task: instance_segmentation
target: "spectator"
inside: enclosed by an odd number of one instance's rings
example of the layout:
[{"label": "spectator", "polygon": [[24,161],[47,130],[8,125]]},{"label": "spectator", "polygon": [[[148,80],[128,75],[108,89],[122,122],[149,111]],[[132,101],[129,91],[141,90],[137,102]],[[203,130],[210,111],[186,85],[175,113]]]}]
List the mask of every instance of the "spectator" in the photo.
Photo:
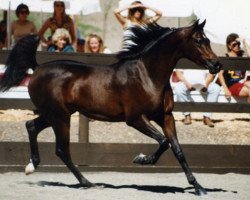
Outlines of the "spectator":
[{"label": "spectator", "polygon": [[77,52],[84,52],[85,44],[85,40],[81,38],[78,38],[77,41]]},{"label": "spectator", "polygon": [[99,35],[95,34],[89,34],[86,39],[85,50],[84,52],[87,53],[104,53],[108,54],[112,52],[106,47],[105,47],[102,39]]},{"label": "spectator", "polygon": [[6,21],[4,20],[3,19],[0,23],[0,49],[4,49],[2,48],[6,47],[6,38],[7,34],[6,25]]},{"label": "spectator", "polygon": [[[160,19],[160,18],[162,15],[161,11],[154,9],[144,5],[139,1],[134,1],[131,5],[125,8],[121,9],[115,9],[115,11],[114,12],[116,17],[122,26],[124,30],[131,25],[139,25],[151,23],[155,22]],[[148,9],[154,12],[156,14],[152,17],[146,18],[145,15],[145,10]],[[125,18],[122,14],[121,16],[121,12],[125,11],[126,9],[128,12],[127,18],[126,16]]]},{"label": "spectator", "polygon": [[51,41],[45,39],[44,34],[48,28],[49,29],[51,30],[51,35],[53,35],[58,28],[63,28],[69,31],[69,33],[71,37],[71,44],[74,44],[76,39],[75,38],[75,32],[73,20],[66,14],[65,9],[65,3],[62,1],[54,1],[54,10],[53,17],[48,18],[40,29],[38,34],[40,35],[42,42],[43,42],[49,47],[51,43]]},{"label": "spectator", "polygon": [[30,35],[28,34],[33,34],[37,33],[37,30],[33,22],[27,20],[27,16],[30,14],[29,9],[27,5],[23,4],[19,4],[16,9],[16,15],[18,19],[11,24],[11,35],[13,35],[14,39],[14,43],[15,43],[19,40],[25,36]]},{"label": "spectator", "polygon": [[[200,92],[203,96],[206,96],[206,101],[209,102],[216,102],[218,99],[220,91],[220,86],[215,83],[212,82],[214,78],[215,77],[207,72],[208,71],[202,70],[176,70],[176,75],[179,81],[174,88],[177,97],[177,101],[184,102],[190,102],[192,99],[190,95],[190,91],[196,90]],[[214,123],[211,119],[211,113],[204,113],[203,116],[203,122],[204,124],[209,126],[210,127],[214,127]],[[184,120],[184,124],[187,125],[192,123],[191,119],[191,115],[190,112],[184,112],[183,115],[185,116]]]},{"label": "spectator", "polygon": [[58,28],[55,32],[52,37],[52,45],[49,47],[48,51],[51,52],[74,52],[74,50],[71,44],[71,40],[69,32],[66,29],[62,28]]},{"label": "spectator", "polygon": [[[248,97],[248,103],[250,103],[250,81],[246,81],[245,78],[246,71],[240,70],[221,70],[219,74],[219,80],[224,90],[226,98],[230,98],[232,95],[237,96],[244,97]],[[226,40],[227,50],[226,56],[229,57],[242,57],[244,53],[240,46],[241,44],[239,37],[239,35],[235,33],[232,33],[228,35]],[[244,43],[246,50],[248,54],[247,56],[250,56],[249,53],[249,48],[246,42],[245,40]]]}]

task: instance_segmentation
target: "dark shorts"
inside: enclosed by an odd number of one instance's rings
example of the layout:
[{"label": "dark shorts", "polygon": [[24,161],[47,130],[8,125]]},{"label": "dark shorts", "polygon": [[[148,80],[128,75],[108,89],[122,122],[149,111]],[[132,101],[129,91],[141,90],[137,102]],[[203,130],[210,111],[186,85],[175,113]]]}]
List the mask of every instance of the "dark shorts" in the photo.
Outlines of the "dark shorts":
[{"label": "dark shorts", "polygon": [[230,88],[229,86],[229,91],[230,91],[232,95],[237,96],[239,96],[239,94],[244,85],[244,83],[237,83],[233,84]]}]

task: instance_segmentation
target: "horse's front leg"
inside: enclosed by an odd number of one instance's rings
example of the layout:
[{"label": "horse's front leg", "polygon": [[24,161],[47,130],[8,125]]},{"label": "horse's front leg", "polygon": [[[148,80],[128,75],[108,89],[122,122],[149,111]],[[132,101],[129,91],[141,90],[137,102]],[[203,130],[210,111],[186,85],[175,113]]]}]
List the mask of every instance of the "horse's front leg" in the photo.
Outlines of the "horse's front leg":
[{"label": "horse's front leg", "polygon": [[193,185],[195,189],[195,193],[198,195],[202,195],[206,194],[206,190],[198,183],[193,175],[191,170],[189,167],[182,150],[177,137],[175,123],[174,117],[172,113],[173,107],[174,107],[173,94],[170,84],[167,89],[167,86],[166,88],[164,100],[164,112],[163,123],[162,121],[158,121],[158,122],[160,126],[162,122],[162,125],[163,131],[166,137],[169,141],[171,145],[171,148],[176,158],[177,158],[185,173],[189,183]]},{"label": "horse's front leg", "polygon": [[192,173],[191,169],[190,169],[183,152],[181,147],[178,141],[176,133],[175,123],[174,118],[172,112],[167,112],[169,113],[165,113],[164,122],[164,126],[163,130],[171,145],[171,148],[175,156],[178,160],[184,171],[188,180],[188,182],[194,186],[196,195],[202,195],[206,194],[206,190],[198,183],[196,179]]},{"label": "horse's front leg", "polygon": [[133,161],[135,163],[144,165],[151,164],[155,164],[163,153],[164,152],[169,148],[169,145],[167,140],[165,136],[158,131],[149,121],[145,115],[143,115],[138,118],[127,124],[133,127],[144,134],[156,140],[160,145],[156,152],[155,153],[151,155],[147,155],[141,154],[135,157]]}]

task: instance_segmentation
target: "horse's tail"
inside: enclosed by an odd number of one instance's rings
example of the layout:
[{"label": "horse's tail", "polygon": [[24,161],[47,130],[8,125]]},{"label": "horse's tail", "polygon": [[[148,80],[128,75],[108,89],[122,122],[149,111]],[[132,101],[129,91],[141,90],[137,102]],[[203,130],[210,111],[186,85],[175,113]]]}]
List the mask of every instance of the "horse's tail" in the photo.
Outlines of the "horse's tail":
[{"label": "horse's tail", "polygon": [[18,86],[21,82],[27,75],[27,70],[30,68],[34,70],[35,69],[37,65],[36,58],[36,53],[40,38],[38,35],[29,35],[19,40],[13,48],[10,53],[7,59],[5,72],[1,80],[0,81],[0,90],[2,91],[6,91],[15,86]]}]

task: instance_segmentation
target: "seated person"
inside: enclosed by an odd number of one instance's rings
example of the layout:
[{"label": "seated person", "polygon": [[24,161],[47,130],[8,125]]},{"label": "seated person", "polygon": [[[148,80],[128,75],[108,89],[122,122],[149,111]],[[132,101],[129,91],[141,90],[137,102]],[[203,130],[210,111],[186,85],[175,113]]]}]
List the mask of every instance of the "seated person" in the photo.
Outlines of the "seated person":
[{"label": "seated person", "polygon": [[108,54],[112,52],[106,47],[105,48],[103,40],[99,35],[95,34],[89,34],[86,39],[85,47],[85,51],[83,52],[88,53],[101,53]]},{"label": "seated person", "polygon": [[[37,33],[37,30],[33,22],[29,20],[28,21],[29,10],[28,6],[22,3],[17,6],[16,11],[17,20],[13,21],[11,25],[11,35],[13,35],[14,39],[14,43],[15,43],[22,38],[28,35]],[[8,39],[10,39],[9,37]]]},{"label": "seated person", "polygon": [[84,52],[85,40],[81,38],[78,38],[77,41],[77,52]]},{"label": "seated person", "polygon": [[67,30],[63,28],[58,28],[60,29],[56,29],[56,30],[52,37],[52,44],[49,48],[48,51],[51,52],[75,52],[71,44],[70,46],[71,40],[70,35],[68,31]]},{"label": "seated person", "polygon": [[67,29],[71,37],[71,45],[74,45],[76,39],[75,36],[75,32],[74,23],[70,16],[66,14],[66,3],[63,1],[55,0],[53,4],[54,11],[52,17],[49,17],[44,23],[40,29],[38,33],[41,38],[41,41],[49,48],[50,44],[51,46],[51,41],[46,39],[44,36],[45,32],[48,30],[52,31],[50,35],[53,35],[57,29],[62,28]]},{"label": "seated person", "polygon": [[[212,82],[214,78],[215,77],[207,72],[208,71],[202,70],[176,70],[176,74],[177,78],[179,81],[176,85],[174,89],[175,92],[177,97],[177,101],[184,102],[189,102],[192,100],[191,97],[190,92],[194,90],[200,91],[202,95],[203,94],[206,94],[206,101],[209,102],[216,102],[218,99],[220,91],[220,88],[218,84]],[[203,120],[204,124],[209,126],[210,127],[214,127],[214,124],[211,119],[211,113],[204,113],[203,116]],[[190,112],[184,112],[183,115],[185,116],[184,120],[184,124],[187,125],[192,123],[191,121],[191,117]]]},{"label": "seated person", "polygon": [[[247,101],[250,103],[250,81],[246,81],[245,78],[246,71],[242,70],[221,70],[219,74],[219,80],[224,90],[226,98],[227,96],[229,99],[231,95],[242,97],[248,97]],[[242,57],[244,53],[240,46],[241,44],[239,37],[239,35],[235,33],[232,33],[227,36],[226,45],[227,43],[227,51],[226,56],[229,57]],[[244,41],[244,46],[249,57],[250,51],[246,41]]]}]

